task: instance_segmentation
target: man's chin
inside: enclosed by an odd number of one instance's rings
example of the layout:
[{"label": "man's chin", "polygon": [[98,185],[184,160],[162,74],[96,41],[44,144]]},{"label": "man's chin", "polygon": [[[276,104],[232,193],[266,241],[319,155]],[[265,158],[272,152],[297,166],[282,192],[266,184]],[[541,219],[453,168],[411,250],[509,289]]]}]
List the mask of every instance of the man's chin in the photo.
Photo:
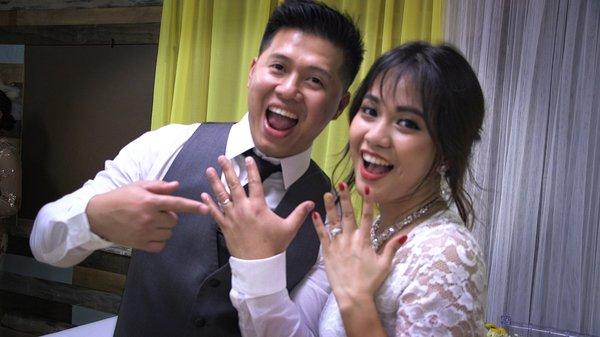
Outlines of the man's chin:
[{"label": "man's chin", "polygon": [[264,140],[266,141],[259,143],[261,144],[256,144],[256,147],[260,152],[269,157],[276,158],[284,158],[289,157],[298,153],[302,151],[297,151],[289,146],[289,141],[283,140]]}]

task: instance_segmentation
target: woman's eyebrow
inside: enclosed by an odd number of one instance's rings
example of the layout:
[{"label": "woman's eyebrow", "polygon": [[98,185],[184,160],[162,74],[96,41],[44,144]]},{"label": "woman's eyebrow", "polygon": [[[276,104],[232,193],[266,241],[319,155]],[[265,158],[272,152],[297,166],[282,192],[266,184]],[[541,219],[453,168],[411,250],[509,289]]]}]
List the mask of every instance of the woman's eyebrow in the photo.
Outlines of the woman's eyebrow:
[{"label": "woman's eyebrow", "polygon": [[[395,111],[398,113],[412,113],[420,116],[421,117],[425,116],[421,110],[422,109],[417,108],[413,106],[403,105],[398,105],[400,106],[396,106]],[[372,101],[377,104],[381,102],[380,98],[374,95],[370,94],[365,94],[364,99],[366,99]]]}]

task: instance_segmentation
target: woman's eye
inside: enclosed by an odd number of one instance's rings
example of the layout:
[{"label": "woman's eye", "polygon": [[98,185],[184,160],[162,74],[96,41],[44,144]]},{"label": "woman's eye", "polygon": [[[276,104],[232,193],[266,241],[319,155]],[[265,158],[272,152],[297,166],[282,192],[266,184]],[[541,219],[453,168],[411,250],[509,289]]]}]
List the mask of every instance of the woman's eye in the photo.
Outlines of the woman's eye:
[{"label": "woman's eye", "polygon": [[372,108],[367,106],[362,106],[361,109],[362,113],[371,117],[375,117],[377,116],[377,112],[376,110]]},{"label": "woman's eye", "polygon": [[399,126],[409,128],[409,129],[420,130],[420,129],[419,125],[415,122],[409,119],[400,119],[397,123]]}]

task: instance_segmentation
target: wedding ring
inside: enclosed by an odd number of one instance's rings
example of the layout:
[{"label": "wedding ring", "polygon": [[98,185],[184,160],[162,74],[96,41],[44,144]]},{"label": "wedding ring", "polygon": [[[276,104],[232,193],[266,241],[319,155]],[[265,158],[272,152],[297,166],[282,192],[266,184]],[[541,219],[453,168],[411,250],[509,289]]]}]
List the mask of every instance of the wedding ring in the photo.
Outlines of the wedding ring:
[{"label": "wedding ring", "polygon": [[231,200],[228,198],[227,198],[222,202],[218,202],[218,203],[221,208],[221,209],[225,206],[231,203]]},{"label": "wedding ring", "polygon": [[343,232],[342,228],[338,227],[333,227],[335,228],[330,229],[330,232],[331,238],[335,238],[335,237]]}]

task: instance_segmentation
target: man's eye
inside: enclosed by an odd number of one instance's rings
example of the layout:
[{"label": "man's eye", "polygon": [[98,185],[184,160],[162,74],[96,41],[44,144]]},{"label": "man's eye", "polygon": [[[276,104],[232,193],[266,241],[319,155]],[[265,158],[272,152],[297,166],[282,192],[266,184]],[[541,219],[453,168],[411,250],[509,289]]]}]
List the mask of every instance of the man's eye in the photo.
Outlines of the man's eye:
[{"label": "man's eye", "polygon": [[275,64],[271,65],[272,68],[279,71],[283,71],[284,70],[284,66],[280,64]]},{"label": "man's eye", "polygon": [[323,83],[319,78],[315,77],[310,77],[310,80],[311,82],[320,86],[323,86]]}]

